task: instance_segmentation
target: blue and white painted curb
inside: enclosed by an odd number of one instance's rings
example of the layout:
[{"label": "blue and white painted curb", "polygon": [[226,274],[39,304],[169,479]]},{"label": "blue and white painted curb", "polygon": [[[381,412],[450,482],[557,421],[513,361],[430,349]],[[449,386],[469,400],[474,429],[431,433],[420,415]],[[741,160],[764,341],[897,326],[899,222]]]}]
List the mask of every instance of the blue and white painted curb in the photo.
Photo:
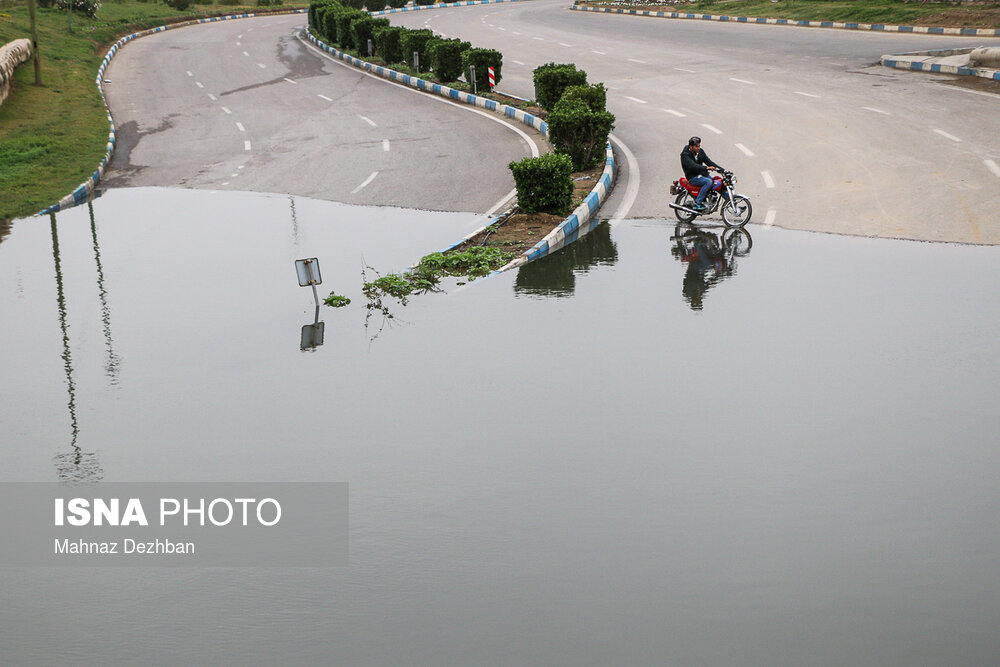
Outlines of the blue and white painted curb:
[{"label": "blue and white painted curb", "polygon": [[727,22],[821,28],[844,29],[957,36],[1000,37],[1000,29],[955,28],[893,25],[848,22],[814,21],[702,14],[596,7],[574,4],[570,10],[633,15],[661,18],[705,20]]},{"label": "blue and white painted curb", "polygon": [[[376,65],[344,53],[324,42],[307,30],[304,34],[308,40],[318,48],[347,63],[376,75],[420,90],[484,109],[521,122],[532,127],[548,138],[549,134],[547,123],[533,114],[495,101],[414,76],[398,72],[387,67]],[[616,169],[612,148],[609,142],[606,146],[605,167],[597,184],[584,201],[570,216],[566,218],[539,243],[491,275],[517,267],[541,257],[569,243],[590,231],[594,226],[588,224],[609,195],[613,186]],[[459,6],[492,2],[510,2],[519,0],[472,0],[444,5],[433,5],[425,7]],[[442,251],[447,252],[481,232],[497,220],[493,220]]]},{"label": "blue and white painted curb", "polygon": [[[251,18],[258,16],[255,12],[192,20],[158,27],[134,33],[121,38],[109,48],[97,72],[96,83],[106,110],[110,128],[105,155],[94,172],[71,193],[55,204],[44,209],[35,215],[44,215],[66,209],[86,202],[103,176],[106,168],[111,159],[116,143],[114,123],[103,89],[105,71],[116,54],[125,44],[141,37],[173,29],[205,23],[236,19]],[[291,9],[261,14],[266,16],[299,13],[306,13],[308,9]]]},{"label": "blue and white painted curb", "polygon": [[932,60],[971,53],[974,48],[918,52],[894,55],[883,55],[880,61],[883,66],[911,71],[959,75],[964,76],[975,76],[992,80],[1000,81],[1000,70],[973,67],[930,61]]}]

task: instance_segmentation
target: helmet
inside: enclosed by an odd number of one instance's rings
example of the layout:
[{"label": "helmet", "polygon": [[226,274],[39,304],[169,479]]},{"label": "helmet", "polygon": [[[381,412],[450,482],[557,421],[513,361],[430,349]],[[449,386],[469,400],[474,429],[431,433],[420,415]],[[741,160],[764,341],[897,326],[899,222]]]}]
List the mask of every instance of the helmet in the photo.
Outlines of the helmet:
[{"label": "helmet", "polygon": [[693,136],[688,140],[688,145],[691,146],[700,145],[701,141],[701,138],[697,136]]}]

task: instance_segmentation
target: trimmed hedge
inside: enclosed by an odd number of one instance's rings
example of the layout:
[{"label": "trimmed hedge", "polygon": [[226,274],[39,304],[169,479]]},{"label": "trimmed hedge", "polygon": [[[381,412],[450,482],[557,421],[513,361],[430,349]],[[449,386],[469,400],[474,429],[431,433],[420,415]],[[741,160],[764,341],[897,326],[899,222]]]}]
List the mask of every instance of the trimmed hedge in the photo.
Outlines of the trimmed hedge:
[{"label": "trimmed hedge", "polygon": [[358,52],[363,56],[369,56],[368,51],[368,41],[372,39],[373,55],[375,46],[374,32],[376,28],[388,27],[390,23],[388,19],[382,18],[374,18],[366,15],[366,17],[354,20],[351,25],[352,40]]},{"label": "trimmed hedge", "polygon": [[401,45],[401,34],[405,28],[393,26],[381,26],[376,28],[373,32],[376,49],[378,54],[385,63],[400,63],[404,61]]},{"label": "trimmed hedge", "polygon": [[563,99],[558,102],[545,119],[548,124],[550,141],[558,153],[566,155],[571,159],[574,171],[582,171],[598,165],[604,156],[609,134],[613,128],[615,119],[614,115],[606,111],[594,111],[581,99]]},{"label": "trimmed hedge", "polygon": [[428,43],[436,37],[430,29],[405,29],[401,36],[401,45],[403,56],[403,61],[413,66],[413,52],[419,53],[419,71],[424,72],[429,71],[431,66],[431,59],[427,51]]},{"label": "trimmed hedge", "polygon": [[533,78],[535,90],[535,98],[539,105],[547,111],[552,111],[557,103],[561,98],[566,88],[573,86],[587,86],[587,76],[585,71],[577,70],[575,64],[564,64],[548,63],[533,70]]},{"label": "trimmed hedge", "polygon": [[542,212],[565,216],[571,208],[574,188],[571,176],[573,169],[572,161],[566,154],[550,153],[536,158],[530,157],[517,162],[511,162],[508,166],[513,174],[517,191],[518,206],[520,210],[527,213]]},{"label": "trimmed hedge", "polygon": [[488,67],[494,67],[495,75],[495,83],[499,84],[502,77],[501,73],[502,67],[502,54],[498,51],[489,49],[471,48],[462,52],[462,61],[466,82],[472,83],[470,66],[475,66],[476,92],[486,92],[490,91],[489,82]]},{"label": "trimmed hedge", "polygon": [[575,100],[580,100],[587,104],[592,111],[606,111],[606,89],[602,83],[580,86],[571,86],[565,89],[560,101]]},{"label": "trimmed hedge", "polygon": [[445,83],[457,81],[463,74],[463,65],[462,56],[463,52],[471,48],[471,44],[458,39],[435,39],[430,41],[427,47],[430,57],[431,67],[438,81]]}]

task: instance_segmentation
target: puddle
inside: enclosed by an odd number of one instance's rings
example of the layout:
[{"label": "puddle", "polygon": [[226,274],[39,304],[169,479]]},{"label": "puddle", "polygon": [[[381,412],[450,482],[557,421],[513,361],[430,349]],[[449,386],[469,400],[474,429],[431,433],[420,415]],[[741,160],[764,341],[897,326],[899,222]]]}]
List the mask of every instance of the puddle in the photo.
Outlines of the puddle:
[{"label": "puddle", "polygon": [[[1000,249],[852,238],[752,227],[733,247],[718,229],[693,230],[655,219],[598,226],[579,242],[524,268],[444,293],[416,295],[385,318],[364,308],[362,270],[398,271],[482,225],[473,215],[344,206],[305,198],[144,188],[112,191],[92,204],[44,218],[17,221],[0,244],[0,479],[7,481],[347,481],[350,485],[351,567],[327,570],[8,570],[2,583],[5,662],[288,661],[346,663],[547,663],[804,664],[820,655],[833,664],[988,663],[996,654],[999,538],[994,526],[1000,458],[996,387],[1000,372]],[[321,298],[332,290],[353,300],[345,309],[321,308],[322,345],[303,346],[304,328],[317,324],[312,292],[298,286],[293,260],[309,256],[322,262]]]}]

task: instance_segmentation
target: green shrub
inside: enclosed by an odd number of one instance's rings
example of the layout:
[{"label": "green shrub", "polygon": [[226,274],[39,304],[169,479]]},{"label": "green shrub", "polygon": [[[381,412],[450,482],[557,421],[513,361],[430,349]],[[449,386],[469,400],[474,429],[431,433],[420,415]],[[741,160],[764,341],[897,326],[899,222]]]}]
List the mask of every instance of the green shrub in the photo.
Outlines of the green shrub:
[{"label": "green shrub", "polygon": [[373,31],[373,35],[377,53],[382,60],[386,63],[398,63],[403,62],[403,54],[401,46],[401,34],[404,28],[395,26],[378,26]]},{"label": "green shrub", "polygon": [[565,89],[559,101],[574,100],[582,100],[593,111],[606,111],[606,89],[602,83],[578,86],[571,86]]},{"label": "green shrub", "polygon": [[609,133],[613,130],[615,118],[613,114],[605,111],[592,111],[582,99],[564,99],[557,103],[546,119],[549,130],[549,138],[558,153],[567,155],[571,159],[574,171],[582,171],[597,165],[604,156]]},{"label": "green shrub", "polygon": [[542,212],[564,215],[570,210],[574,188],[571,176],[573,172],[573,162],[566,154],[551,153],[535,158],[526,158],[518,162],[511,162],[509,166],[515,180],[519,209],[527,213]]},{"label": "green shrub", "polygon": [[471,44],[457,39],[433,39],[428,45],[431,67],[435,74],[435,78],[442,82],[452,82],[458,80],[463,71],[462,53],[471,48]]},{"label": "green shrub", "polygon": [[340,0],[345,7],[353,9],[363,9],[366,0]]},{"label": "green shrub", "polygon": [[472,78],[470,67],[475,66],[475,83],[477,92],[486,92],[490,91],[488,67],[494,67],[495,75],[495,83],[499,84],[501,79],[502,55],[499,51],[487,49],[471,48],[462,52],[462,62],[466,80],[471,86]]},{"label": "green shrub", "polygon": [[[57,5],[60,9],[78,12],[90,18],[96,18],[98,12],[101,6],[100,0],[58,0]],[[175,9],[182,11],[189,6],[191,0],[166,0],[166,4]],[[183,4],[183,6],[178,5]]]},{"label": "green shrub", "polygon": [[283,0],[256,0],[256,5],[261,7],[276,6],[283,6]]},{"label": "green shrub", "polygon": [[415,0],[415,4],[417,5],[424,6],[431,5],[435,4],[435,0]]},{"label": "green shrub", "polygon": [[382,11],[386,6],[386,0],[365,0],[363,6],[367,11],[372,12]]},{"label": "green shrub", "polygon": [[337,19],[343,12],[348,11],[344,6],[338,3],[332,3],[324,7],[320,7],[317,11],[317,19],[319,24],[317,30],[327,43],[333,45],[337,45]]},{"label": "green shrub", "polygon": [[542,108],[548,111],[552,110],[556,103],[560,100],[565,89],[571,86],[580,86],[588,84],[586,72],[579,70],[572,64],[564,64],[548,63],[537,68],[533,72],[533,77],[535,92],[535,99]]},{"label": "green shrub", "polygon": [[407,0],[388,0],[387,5],[391,8],[398,9],[403,7],[407,4]]},{"label": "green shrub", "polygon": [[352,25],[354,21],[369,18],[369,15],[363,10],[355,8],[346,8],[335,13],[336,35],[336,45],[342,49],[352,49],[357,48],[353,41]]},{"label": "green shrub", "polygon": [[427,52],[427,45],[434,37],[433,31],[426,29],[405,29],[401,35],[401,47],[403,55],[403,61],[412,65],[414,52],[419,53],[419,71],[424,72],[429,71],[430,67],[430,58]]},{"label": "green shrub", "polygon": [[351,26],[352,36],[352,42],[361,55],[366,57],[369,55],[368,50],[368,41],[372,40],[374,53],[374,29],[389,26],[389,20],[384,18],[374,18],[367,15],[363,18],[360,18],[352,22]]}]

